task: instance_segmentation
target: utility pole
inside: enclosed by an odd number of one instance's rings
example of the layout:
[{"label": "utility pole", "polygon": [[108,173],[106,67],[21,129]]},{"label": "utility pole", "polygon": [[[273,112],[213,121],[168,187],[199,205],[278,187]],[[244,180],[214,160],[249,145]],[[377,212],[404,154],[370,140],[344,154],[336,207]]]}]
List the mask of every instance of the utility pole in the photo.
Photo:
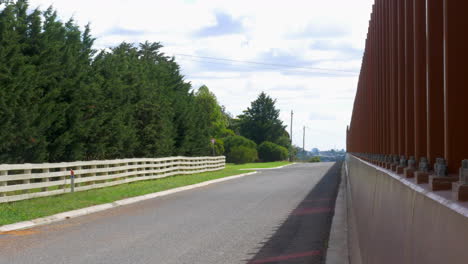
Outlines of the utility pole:
[{"label": "utility pole", "polygon": [[305,157],[305,132],[306,128],[304,125],[303,130],[303,153]]},{"label": "utility pole", "polygon": [[292,133],[293,129],[292,130],[293,122],[293,110],[291,110],[291,119],[290,132],[290,136],[291,146],[292,144],[292,139],[293,133],[292,135],[293,131]]},{"label": "utility pole", "polygon": [[290,131],[290,141],[291,145],[290,156],[290,162],[294,161],[293,160],[293,155],[292,157],[293,149],[292,141],[293,135],[293,110],[291,110],[291,118],[290,122],[291,120]]}]

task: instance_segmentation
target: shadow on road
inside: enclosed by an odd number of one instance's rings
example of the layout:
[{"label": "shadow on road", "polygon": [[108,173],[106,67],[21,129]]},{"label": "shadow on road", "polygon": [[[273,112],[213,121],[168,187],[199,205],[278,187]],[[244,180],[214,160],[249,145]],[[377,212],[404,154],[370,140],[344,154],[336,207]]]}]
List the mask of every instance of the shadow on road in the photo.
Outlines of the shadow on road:
[{"label": "shadow on road", "polygon": [[274,233],[266,242],[259,244],[259,250],[251,260],[243,260],[250,264],[272,263],[304,263],[317,264],[325,262],[325,257],[332,219],[334,214],[335,201],[337,196],[342,163],[338,161],[329,169],[325,175],[298,206],[293,210],[285,221],[272,232]]}]

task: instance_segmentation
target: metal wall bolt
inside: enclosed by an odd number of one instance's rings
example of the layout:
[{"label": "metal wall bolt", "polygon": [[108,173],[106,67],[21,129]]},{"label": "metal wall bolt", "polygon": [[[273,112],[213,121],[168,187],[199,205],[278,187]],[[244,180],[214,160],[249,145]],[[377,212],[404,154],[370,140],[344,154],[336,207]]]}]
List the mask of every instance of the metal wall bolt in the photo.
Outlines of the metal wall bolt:
[{"label": "metal wall bolt", "polygon": [[434,168],[435,174],[436,176],[441,177],[447,176],[447,167],[445,159],[441,158],[436,158],[436,163],[434,164]]},{"label": "metal wall bolt", "polygon": [[405,156],[401,156],[400,159],[400,166],[402,167],[406,167],[407,165],[407,160]]},{"label": "metal wall bolt", "polygon": [[429,166],[427,158],[423,157],[421,157],[419,164],[419,171],[424,172],[426,172],[426,174],[429,170]]},{"label": "metal wall bolt", "polygon": [[415,169],[416,165],[416,161],[414,156],[410,156],[409,160],[408,161],[408,167],[411,169]]},{"label": "metal wall bolt", "polygon": [[462,160],[462,167],[460,169],[460,183],[466,185],[468,185],[468,160],[464,159],[466,160]]}]

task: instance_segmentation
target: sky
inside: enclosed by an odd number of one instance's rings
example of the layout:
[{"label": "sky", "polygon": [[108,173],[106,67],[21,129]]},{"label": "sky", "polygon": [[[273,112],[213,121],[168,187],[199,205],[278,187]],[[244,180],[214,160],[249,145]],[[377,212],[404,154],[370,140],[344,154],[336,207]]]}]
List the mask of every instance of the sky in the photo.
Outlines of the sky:
[{"label": "sky", "polygon": [[113,47],[122,42],[137,43],[147,41],[164,44],[163,52],[174,57],[180,65],[186,81],[190,81],[195,89],[204,84],[216,95],[219,102],[234,116],[241,114],[262,91],[274,98],[281,112],[280,116],[289,131],[290,113],[294,110],[293,131],[293,144],[302,147],[303,127],[306,127],[306,149],[318,148],[322,150],[345,148],[346,128],[350,120],[373,0],[265,0],[131,0],[30,0],[31,7],[45,9],[51,5],[57,10],[60,18],[65,21],[72,17],[81,26],[90,23],[93,36],[97,38],[95,44],[98,49]]}]

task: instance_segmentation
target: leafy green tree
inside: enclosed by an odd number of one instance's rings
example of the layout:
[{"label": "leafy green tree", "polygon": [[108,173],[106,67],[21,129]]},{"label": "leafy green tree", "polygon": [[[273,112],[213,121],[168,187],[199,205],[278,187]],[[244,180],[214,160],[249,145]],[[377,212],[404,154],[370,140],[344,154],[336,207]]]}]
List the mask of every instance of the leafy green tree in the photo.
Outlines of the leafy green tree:
[{"label": "leafy green tree", "polygon": [[213,137],[220,137],[224,135],[226,128],[228,124],[228,120],[217,100],[216,96],[209,90],[207,86],[203,85],[198,90],[196,94],[196,100],[197,106],[201,107],[204,114],[208,122],[209,134]]},{"label": "leafy green tree", "polygon": [[294,159],[292,160],[296,160],[300,159],[300,153],[302,153],[302,148],[295,145],[292,145],[290,149],[289,148],[290,154],[290,156]]},{"label": "leafy green tree", "polygon": [[239,131],[235,124],[235,122],[236,122],[231,113],[230,113],[226,110],[225,106],[221,106],[221,111],[224,117],[224,119],[226,122],[226,128],[224,128],[222,132],[221,131],[223,137],[232,136],[239,134]]},{"label": "leafy green tree", "polygon": [[282,136],[279,137],[274,143],[275,143],[288,149],[291,147],[291,143],[289,135],[286,131],[284,131]]},{"label": "leafy green tree", "polygon": [[189,129],[189,133],[190,145],[189,150],[196,155],[209,155],[211,152],[211,138],[218,139],[222,137],[226,129],[227,121],[217,100],[215,95],[205,86],[201,86],[195,94],[194,101],[192,107],[192,111],[189,113],[191,118],[190,121],[191,126]]},{"label": "leafy green tree", "polygon": [[239,126],[240,134],[250,139],[259,144],[265,141],[277,142],[284,134],[285,128],[282,121],[279,118],[280,111],[275,107],[276,100],[274,100],[263,92],[262,92],[255,101],[253,101],[248,109],[244,111],[242,115],[239,115]]},{"label": "leafy green tree", "polygon": [[216,139],[215,143],[214,144],[215,155],[223,155],[225,153],[224,142],[222,139]]}]

